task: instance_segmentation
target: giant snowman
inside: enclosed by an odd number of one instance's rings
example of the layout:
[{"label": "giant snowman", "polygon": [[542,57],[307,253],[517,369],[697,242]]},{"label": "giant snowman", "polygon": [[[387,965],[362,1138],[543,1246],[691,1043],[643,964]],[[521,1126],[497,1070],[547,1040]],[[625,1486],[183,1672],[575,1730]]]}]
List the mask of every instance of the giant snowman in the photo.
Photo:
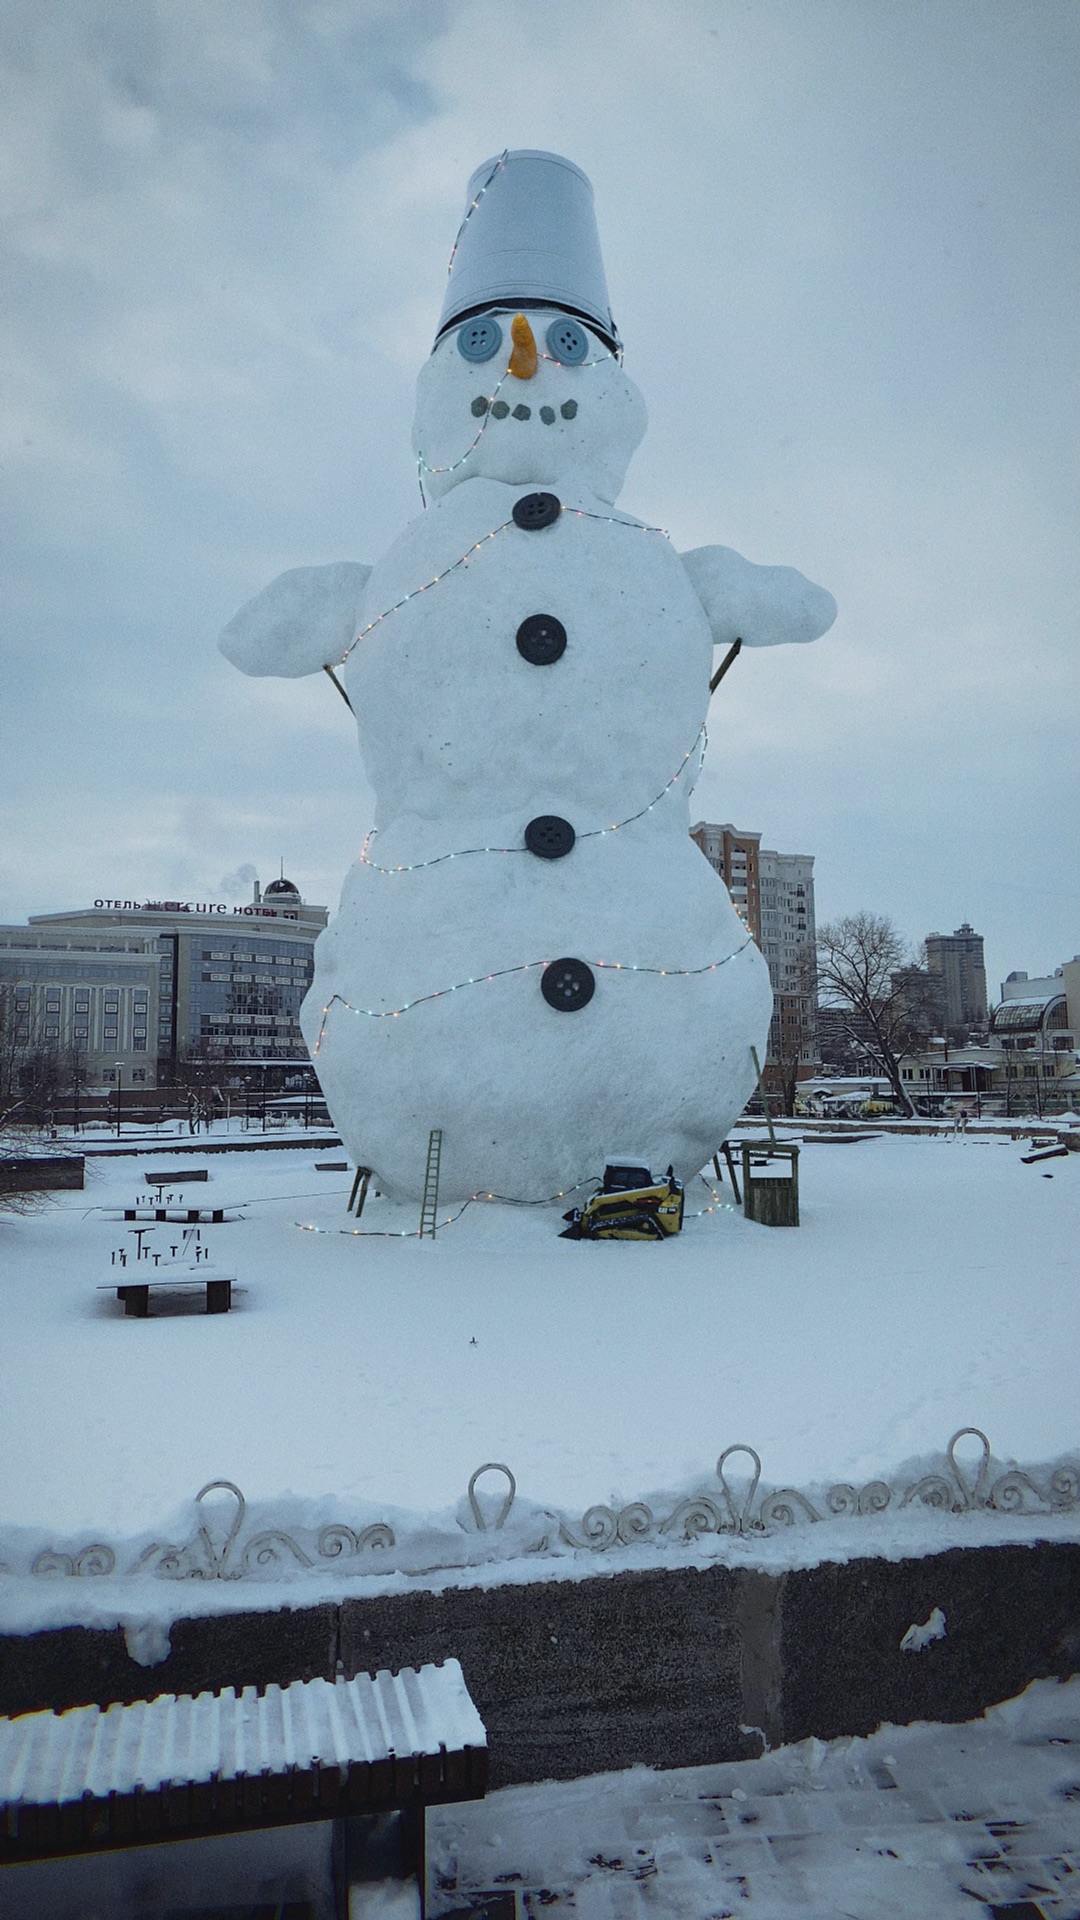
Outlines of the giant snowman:
[{"label": "giant snowman", "polygon": [[374,823],[344,884],[339,914],[315,946],[315,978],[300,1017],[332,1115],[351,1154],[392,1197],[421,1195],[430,1129],[442,1129],[441,1195],[545,1200],[596,1176],[614,1151],[690,1178],[722,1141],[756,1083],[751,1048],[763,1055],[772,1004],[767,968],[721,882],[689,837],[689,798],[702,756],[713,648],[813,641],[836,617],[832,597],[789,568],[759,567],[718,545],[679,554],[662,531],[613,505],[646,424],[644,401],[626,374],[608,299],[588,178],[558,155],[518,150],[486,164],[471,178],[434,349],[419,376],[413,443],[427,507],[373,566],[350,563],[288,571],[239,612],[221,638],[224,654],[246,673],[294,676],[336,667],[356,715],[362,759],[376,799]]}]

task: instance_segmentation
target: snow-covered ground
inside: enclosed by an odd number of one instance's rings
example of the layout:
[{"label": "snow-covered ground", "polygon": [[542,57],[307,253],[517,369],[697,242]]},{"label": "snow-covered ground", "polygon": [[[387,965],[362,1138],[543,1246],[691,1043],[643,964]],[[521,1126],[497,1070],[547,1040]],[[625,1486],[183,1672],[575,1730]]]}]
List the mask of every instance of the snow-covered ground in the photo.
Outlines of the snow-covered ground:
[{"label": "snow-covered ground", "polygon": [[[517,1478],[519,1504],[580,1516],[591,1504],[648,1500],[665,1512],[687,1491],[718,1488],[714,1464],[724,1447],[748,1442],[762,1458],[762,1488],[890,1479],[941,1452],[957,1428],[978,1427],[992,1440],[996,1472],[1011,1462],[1044,1470],[1078,1446],[1075,1356],[1080,1349],[1080,1296],[1075,1281],[1080,1203],[1080,1154],[1024,1166],[1021,1142],[974,1134],[805,1143],[800,1159],[801,1228],[775,1231],[743,1220],[726,1185],[690,1191],[684,1234],[664,1244],[572,1243],[558,1238],[561,1206],[527,1209],[476,1202],[431,1240],[417,1240],[415,1212],[370,1199],[357,1236],[345,1211],[351,1175],[315,1170],[333,1150],[207,1154],[208,1181],[175,1189],[186,1205],[238,1207],[239,1221],[199,1229],[209,1262],[244,1287],[231,1314],[211,1317],[193,1309],[127,1319],[107,1286],[156,1274],[132,1263],[136,1228],[115,1213],[146,1194],[145,1170],[169,1166],[168,1152],[88,1163],[88,1186],[29,1218],[0,1217],[4,1275],[0,1296],[0,1559],[17,1568],[28,1546],[165,1537],[162,1528],[191,1525],[192,1497],[208,1480],[234,1481],[266,1524],[297,1525],[303,1513],[367,1523],[384,1515],[465,1515],[469,1476],[484,1462],[506,1462]],[[182,1228],[157,1225],[143,1241],[166,1259],[182,1257]],[[489,1521],[503,1484],[487,1477]]]},{"label": "snow-covered ground", "polygon": [[[968,1920],[991,1914],[1074,1920],[1080,1912],[1080,1679],[1062,1686],[1045,1680],[965,1726],[884,1726],[868,1739],[810,1740],[751,1761],[659,1773],[640,1768],[571,1782],[507,1789],[478,1803],[434,1809],[429,1818],[429,1915],[488,1915],[490,1920],[645,1920],[728,1920],[745,1912],[776,1920]],[[134,1920],[148,1910],[236,1912],[281,1911],[278,1901],[308,1899],[319,1920],[331,1913],[327,1828],[313,1827],[5,1869],[9,1920]],[[416,1920],[415,1887],[354,1888],[352,1910],[357,1920]]]}]

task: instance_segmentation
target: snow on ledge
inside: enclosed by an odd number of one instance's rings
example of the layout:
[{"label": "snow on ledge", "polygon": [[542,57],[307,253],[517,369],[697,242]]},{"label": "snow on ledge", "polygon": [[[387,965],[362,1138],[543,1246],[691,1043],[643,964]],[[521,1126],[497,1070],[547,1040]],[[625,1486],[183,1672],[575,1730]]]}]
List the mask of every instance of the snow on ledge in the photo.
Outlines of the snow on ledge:
[{"label": "snow on ledge", "polygon": [[[392,1509],[341,1516],[330,1503],[286,1498],[249,1507],[239,1487],[226,1480],[207,1483],[188,1510],[172,1516],[167,1537],[136,1536],[121,1541],[45,1539],[35,1528],[12,1528],[0,1535],[0,1632],[23,1633],[70,1624],[123,1626],[148,1665],[168,1655],[162,1623],[184,1616],[339,1600],[351,1593],[380,1594],[464,1584],[492,1586],[657,1568],[724,1564],[773,1571],[871,1557],[898,1560],[963,1547],[1080,1540],[1080,1458],[1071,1455],[1028,1469],[994,1460],[989,1440],[978,1428],[963,1428],[952,1436],[943,1455],[908,1461],[886,1478],[864,1484],[761,1489],[762,1462],[753,1447],[735,1443],[719,1456],[714,1483],[616,1505],[593,1505],[578,1520],[519,1496],[511,1468],[491,1461],[477,1468],[457,1509],[429,1514]],[[957,1457],[961,1442],[976,1442],[978,1459]]]}]

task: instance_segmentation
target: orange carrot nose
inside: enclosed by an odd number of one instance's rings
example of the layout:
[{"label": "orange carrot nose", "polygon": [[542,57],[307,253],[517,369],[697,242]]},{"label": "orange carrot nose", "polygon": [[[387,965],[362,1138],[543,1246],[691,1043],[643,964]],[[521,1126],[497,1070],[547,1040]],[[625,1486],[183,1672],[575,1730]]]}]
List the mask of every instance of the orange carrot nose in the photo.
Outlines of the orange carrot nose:
[{"label": "orange carrot nose", "polygon": [[514,344],[509,363],[508,372],[520,379],[529,379],[536,373],[538,364],[537,348],[530,324],[523,313],[517,313],[511,323],[511,336]]}]

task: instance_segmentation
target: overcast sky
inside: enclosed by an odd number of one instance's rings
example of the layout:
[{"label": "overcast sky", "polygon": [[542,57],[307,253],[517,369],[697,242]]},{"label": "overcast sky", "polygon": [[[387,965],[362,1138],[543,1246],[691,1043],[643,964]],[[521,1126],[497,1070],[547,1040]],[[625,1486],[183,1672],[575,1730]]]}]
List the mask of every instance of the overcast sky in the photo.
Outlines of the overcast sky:
[{"label": "overcast sky", "polygon": [[795,564],[837,596],[838,624],[814,647],[743,654],[715,700],[694,815],[760,829],[766,846],[815,854],[819,920],[865,906],[891,915],[912,939],[969,920],[986,935],[990,991],[1009,969],[1050,970],[1079,949],[1077,368],[1080,7],[1075,0],[323,0],[5,0],[2,13],[4,625],[0,919],[88,904],[96,897],[236,898],[240,867],[272,879],[280,856],[307,898],[334,905],[369,808],[349,715],[326,680],[246,680],[216,654],[216,634],[238,605],[288,565],[378,557],[420,504],[409,442],[415,377],[430,348],[469,171],[505,146],[554,148],[592,177],[612,302],[651,421],[620,502],[690,547],[718,540],[759,561]]}]

